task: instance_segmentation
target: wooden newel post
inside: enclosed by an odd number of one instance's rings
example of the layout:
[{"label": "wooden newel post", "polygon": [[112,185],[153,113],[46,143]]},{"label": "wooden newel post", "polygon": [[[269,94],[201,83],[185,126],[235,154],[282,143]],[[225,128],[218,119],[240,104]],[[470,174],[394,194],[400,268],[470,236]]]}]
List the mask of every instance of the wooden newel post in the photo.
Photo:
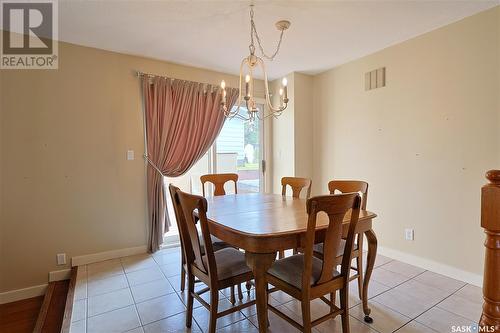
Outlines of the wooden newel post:
[{"label": "wooden newel post", "polygon": [[491,170],[486,173],[486,177],[490,183],[482,187],[481,202],[481,225],[485,230],[486,237],[485,244],[485,259],[483,289],[483,299],[484,297],[483,310],[479,324],[482,326],[492,326],[495,328],[494,332],[500,332],[500,170]]}]

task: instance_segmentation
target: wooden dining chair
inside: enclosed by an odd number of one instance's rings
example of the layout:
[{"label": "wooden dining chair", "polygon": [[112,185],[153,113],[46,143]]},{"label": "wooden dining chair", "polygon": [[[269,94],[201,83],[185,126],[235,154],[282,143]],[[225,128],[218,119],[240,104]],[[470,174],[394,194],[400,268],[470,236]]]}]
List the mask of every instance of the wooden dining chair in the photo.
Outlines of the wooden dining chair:
[{"label": "wooden dining chair", "polygon": [[[328,183],[328,187],[330,194],[335,194],[336,192],[345,193],[359,193],[361,196],[361,210],[366,210],[368,194],[368,183],[363,181],[353,180],[333,180]],[[359,298],[362,299],[363,273],[363,234],[356,234],[352,257],[356,259],[356,266],[351,268],[357,273],[350,277],[350,281],[357,279],[358,285],[358,290]],[[315,255],[321,259],[323,256],[323,243],[315,245],[314,250]],[[342,260],[343,247],[346,240],[342,240],[341,246],[338,252],[337,262],[339,265]]]},{"label": "wooden dining chair", "polygon": [[328,187],[330,194],[335,194],[336,190],[341,193],[351,193],[358,192],[361,196],[361,210],[366,210],[367,201],[368,195],[368,183],[364,181],[354,180],[333,180],[328,183]]},{"label": "wooden dining chair", "polygon": [[[185,223],[186,223],[178,197],[175,192],[181,189],[171,184],[170,183],[169,190],[173,205],[175,218],[179,232]],[[180,288],[183,292],[185,289],[186,275],[187,269],[186,262],[185,258],[186,258],[184,245],[181,237],[180,236],[181,250],[181,284]],[[210,237],[211,239],[212,247],[215,252],[217,251],[231,246],[212,235]],[[233,305],[236,303],[234,290],[234,286],[230,286],[230,301]],[[239,299],[241,300],[243,297],[240,286],[239,291]],[[202,245],[202,251],[204,254],[204,248]]]},{"label": "wooden dining chair", "polygon": [[286,197],[287,187],[290,187],[292,190],[292,197],[299,198],[301,193],[304,188],[307,190],[306,199],[309,199],[311,191],[311,186],[312,182],[311,179],[306,178],[292,177],[284,177],[281,179],[282,191],[282,195]]},{"label": "wooden dining chair", "polygon": [[[222,174],[206,174],[201,176],[200,180],[202,184],[202,192],[204,197],[206,197],[205,186],[207,182],[214,185],[214,189],[213,196],[219,196],[226,195],[225,188],[225,183],[232,181],[234,182],[234,191],[236,195],[238,193],[237,188],[237,182],[239,177],[238,174],[232,173],[224,173]],[[241,287],[242,286],[238,285],[238,295],[241,301],[243,297]],[[246,284],[247,294],[250,295],[251,283],[247,282]]]},{"label": "wooden dining chair", "polygon": [[[287,321],[296,328],[304,332],[310,333],[313,327],[331,318],[341,315],[343,333],[349,333],[348,297],[350,264],[355,234],[355,230],[359,216],[361,198],[356,192],[346,194],[328,195],[313,197],[307,201],[308,224],[305,238],[302,242],[302,248],[304,252],[275,261],[267,273],[267,281],[277,289],[282,291],[295,298],[301,302],[302,318],[302,325],[291,318],[270,304],[268,304],[269,309]],[[328,227],[324,234],[325,250],[322,260],[313,255],[313,248],[315,243],[317,220],[320,213],[326,213],[327,217],[323,216],[328,222]],[[340,272],[336,270],[336,264],[337,252],[341,245],[344,216],[352,208]],[[313,321],[311,320],[310,301],[319,298],[330,307],[329,313]],[[338,289],[340,293],[340,307],[336,307],[333,295]],[[330,294],[330,299],[326,298],[326,294]]]},{"label": "wooden dining chair", "polygon": [[[217,319],[255,304],[255,299],[222,311],[218,312],[219,291],[229,287],[243,283],[252,279],[253,274],[246,264],[244,253],[234,248],[225,248],[215,252],[213,250],[206,213],[208,204],[204,197],[185,193],[177,189],[176,193],[186,222],[181,230],[181,235],[185,249],[186,270],[188,277],[188,294],[186,320],[186,327],[191,328],[193,313],[193,304],[194,298],[209,310],[210,314],[208,332],[215,333]],[[195,277],[205,283],[208,287],[196,292],[194,289]],[[204,292],[210,292],[210,305],[201,296]],[[201,236],[196,227],[196,219],[198,219],[201,227]]]},{"label": "wooden dining chair", "polygon": [[200,178],[202,185],[202,192],[204,197],[206,196],[205,189],[205,185],[207,182],[214,185],[214,189],[213,196],[225,195],[226,193],[224,187],[225,183],[232,181],[234,182],[234,189],[237,194],[237,188],[238,174],[232,173],[225,173],[223,174],[210,174],[202,175]]},{"label": "wooden dining chair", "polygon": [[[303,189],[307,189],[306,195],[306,199],[309,199],[311,191],[311,187],[312,183],[311,179],[306,178],[294,177],[284,177],[281,179],[282,189],[282,196],[286,196],[287,192],[287,187],[290,187],[292,190],[292,198],[299,198],[301,193]],[[285,250],[280,250],[278,256],[279,260],[285,257]],[[294,249],[293,252],[295,255],[297,253],[297,249]]]}]

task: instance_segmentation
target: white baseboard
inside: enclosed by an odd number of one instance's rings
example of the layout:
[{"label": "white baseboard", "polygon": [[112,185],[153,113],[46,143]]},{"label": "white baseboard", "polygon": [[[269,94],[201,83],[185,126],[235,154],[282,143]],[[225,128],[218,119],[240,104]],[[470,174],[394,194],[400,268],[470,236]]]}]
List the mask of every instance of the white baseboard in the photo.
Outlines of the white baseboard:
[{"label": "white baseboard", "polygon": [[49,282],[65,280],[70,279],[71,275],[71,269],[62,269],[64,270],[53,271],[49,272]]},{"label": "white baseboard", "polygon": [[[72,258],[72,266],[78,266],[92,263],[127,256],[138,254],[142,254],[147,252],[147,246],[141,246],[128,248],[103,252],[99,253],[77,256]],[[44,295],[46,291],[48,284],[44,284],[15,290],[13,290],[0,293],[0,304],[3,304],[33,297]],[[64,280],[70,278],[71,274],[71,269],[64,269],[61,270],[49,272],[49,282]]]},{"label": "white baseboard", "polygon": [[431,260],[389,248],[378,246],[377,253],[393,259],[401,261],[421,268],[427,270],[461,281],[480,287],[482,287],[483,281],[483,276],[481,275],[469,272],[444,264]]},{"label": "white baseboard", "polygon": [[115,250],[85,255],[72,257],[71,261],[72,267],[77,266],[113,259],[133,255],[146,253],[148,248],[144,245],[142,246],[134,247]]},{"label": "white baseboard", "polygon": [[[3,304],[17,301],[29,298],[40,296],[45,294],[48,284],[43,284],[25,288],[13,290],[1,293],[0,294],[0,304]],[[71,275],[71,269],[65,269],[61,270],[49,272],[49,282],[57,281],[69,279]]]},{"label": "white baseboard", "polygon": [[18,301],[24,299],[40,296],[45,294],[48,284],[39,285],[10,291],[0,293],[0,304],[3,304]]}]

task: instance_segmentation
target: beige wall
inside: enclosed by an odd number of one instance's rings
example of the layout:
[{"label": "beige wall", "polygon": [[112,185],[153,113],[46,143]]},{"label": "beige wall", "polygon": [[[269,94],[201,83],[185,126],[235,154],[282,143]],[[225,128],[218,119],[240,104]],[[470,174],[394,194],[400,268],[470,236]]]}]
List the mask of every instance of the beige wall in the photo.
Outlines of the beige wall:
[{"label": "beige wall", "polygon": [[[145,167],[142,156],[144,152],[140,89],[139,80],[134,74],[136,70],[167,75],[175,78],[212,83],[225,79],[229,86],[237,86],[237,77],[211,71],[67,44],[59,43],[59,70],[42,70],[0,71],[1,97],[0,173],[1,189],[1,224],[0,292],[46,283],[48,272],[69,266],[55,266],[55,254],[65,252],[69,257],[142,245],[146,243]],[[136,158],[133,162],[125,160],[127,149],[134,149]],[[262,91],[262,85],[259,81],[258,91]]]},{"label": "beige wall", "polygon": [[312,152],[313,139],[313,77],[302,73],[293,73],[294,79],[294,124],[295,138],[294,142],[295,152],[295,176],[302,177],[312,178],[313,174],[313,150]]},{"label": "beige wall", "polygon": [[[273,148],[272,163],[273,193],[281,193],[281,178],[285,176],[292,176],[312,178],[313,170],[313,152],[311,148],[313,140],[312,132],[313,126],[313,77],[309,75],[293,72],[286,76],[288,81],[288,96],[290,101],[286,109],[278,119],[273,119],[272,124],[272,134],[273,138],[272,143]],[[278,94],[282,79],[281,78],[271,82],[271,88],[274,98],[273,103],[278,104]]]},{"label": "beige wall", "polygon": [[[290,100],[286,109],[281,116],[276,119],[272,118],[272,169],[272,185],[273,193],[281,193],[281,177],[286,176],[290,176],[295,174],[295,167],[294,163],[295,159],[294,136],[295,135],[294,126],[294,105],[295,101],[294,96],[294,78],[293,73],[286,76],[288,83],[288,96]],[[278,105],[279,101],[279,89],[281,86],[281,78],[270,83],[270,88],[273,93],[273,105]]]},{"label": "beige wall", "polygon": [[[332,178],[364,179],[370,183],[370,196],[367,207],[380,215],[374,223],[380,245],[476,274],[482,274],[484,233],[480,227],[480,187],[485,183],[484,174],[486,170],[500,167],[500,105],[499,100],[500,60],[499,41],[500,7],[487,11],[315,76],[314,82],[314,183],[325,184]],[[364,73],[383,66],[387,67],[387,87],[364,92]],[[404,241],[404,228],[415,228],[415,241]],[[326,192],[315,187],[315,192]]]}]

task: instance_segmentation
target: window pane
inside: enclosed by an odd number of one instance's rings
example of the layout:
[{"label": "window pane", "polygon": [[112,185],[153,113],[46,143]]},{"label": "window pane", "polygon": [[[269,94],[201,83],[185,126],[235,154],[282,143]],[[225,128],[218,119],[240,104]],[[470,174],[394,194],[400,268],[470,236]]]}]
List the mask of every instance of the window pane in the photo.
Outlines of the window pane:
[{"label": "window pane", "polygon": [[[226,121],[216,141],[216,173],[237,173],[239,177],[238,189],[239,193],[259,192],[260,188],[260,162],[261,158],[260,131],[260,121],[257,120],[252,123],[241,119],[233,118]],[[226,184],[225,188],[227,193],[234,193],[234,186],[231,184]],[[247,112],[245,108],[241,113]]]}]

